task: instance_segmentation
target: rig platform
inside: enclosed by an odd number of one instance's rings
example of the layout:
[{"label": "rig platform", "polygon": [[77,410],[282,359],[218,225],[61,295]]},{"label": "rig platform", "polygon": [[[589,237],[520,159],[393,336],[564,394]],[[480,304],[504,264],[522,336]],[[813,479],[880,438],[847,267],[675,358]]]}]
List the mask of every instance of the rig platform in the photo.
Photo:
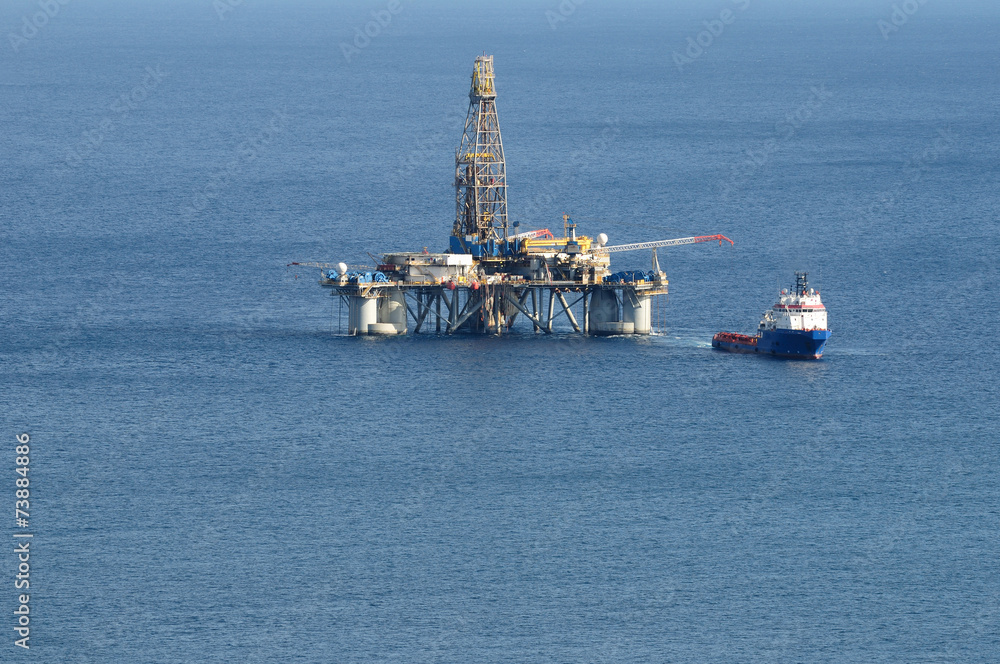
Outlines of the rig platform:
[{"label": "rig platform", "polygon": [[[497,113],[493,57],[486,55],[476,58],[469,97],[470,103],[462,139],[455,156],[456,215],[447,252],[396,252],[382,254],[375,267],[349,269],[346,264],[296,263],[290,264],[321,268],[320,285],[329,289],[347,305],[349,335],[392,335],[421,332],[433,325],[435,332],[450,334],[459,331],[499,334],[513,326],[520,316],[529,321],[536,332],[552,334],[554,322],[564,315],[576,333],[596,335],[651,334],[656,296],[668,295],[668,281],[658,262],[656,248],[730,240],[721,234],[609,246],[607,235],[577,236],[574,220],[564,214],[561,238],[547,229],[519,232],[519,222],[508,223],[505,156]],[[652,249],[651,271],[610,272],[610,253]]]}]

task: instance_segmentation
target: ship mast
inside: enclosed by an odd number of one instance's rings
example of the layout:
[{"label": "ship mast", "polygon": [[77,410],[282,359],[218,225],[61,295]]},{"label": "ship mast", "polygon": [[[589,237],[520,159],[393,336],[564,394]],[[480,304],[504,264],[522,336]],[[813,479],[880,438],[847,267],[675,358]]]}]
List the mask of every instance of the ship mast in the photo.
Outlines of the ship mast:
[{"label": "ship mast", "polygon": [[808,290],[808,279],[807,281],[808,273],[806,272],[795,272],[796,281],[795,288],[795,296],[803,296]]}]

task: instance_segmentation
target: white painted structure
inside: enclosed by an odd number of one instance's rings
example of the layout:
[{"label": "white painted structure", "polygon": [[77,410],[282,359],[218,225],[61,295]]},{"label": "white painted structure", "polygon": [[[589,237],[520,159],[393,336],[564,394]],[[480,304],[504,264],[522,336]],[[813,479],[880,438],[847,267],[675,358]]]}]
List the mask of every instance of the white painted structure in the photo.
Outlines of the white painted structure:
[{"label": "white painted structure", "polygon": [[647,295],[643,295],[627,289],[623,292],[622,307],[622,321],[628,323],[632,323],[634,330],[634,334],[646,335],[651,334],[651,297]]},{"label": "white painted structure", "polygon": [[821,300],[819,292],[811,288],[800,293],[791,293],[787,290],[782,290],[777,303],[769,310],[765,312],[759,327],[760,331],[781,329],[792,330],[827,330],[827,311]]},{"label": "white painted structure", "polygon": [[398,253],[385,255],[384,259],[387,265],[396,266],[396,273],[388,275],[390,279],[411,283],[439,284],[451,280],[461,283],[470,275],[473,265],[473,255],[466,254]]}]

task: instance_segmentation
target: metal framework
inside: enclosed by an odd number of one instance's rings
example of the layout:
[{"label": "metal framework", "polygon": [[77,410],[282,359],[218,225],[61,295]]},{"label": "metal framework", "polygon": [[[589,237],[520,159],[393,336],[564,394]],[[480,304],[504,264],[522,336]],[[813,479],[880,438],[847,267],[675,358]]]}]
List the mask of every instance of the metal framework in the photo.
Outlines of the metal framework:
[{"label": "metal framework", "polygon": [[415,335],[428,330],[433,322],[435,333],[453,334],[462,331],[500,335],[513,328],[519,317],[526,319],[537,333],[569,332],[564,328],[556,330],[553,325],[564,316],[573,332],[585,335],[593,334],[590,324],[590,301],[595,292],[614,293],[619,312],[626,301],[635,302],[640,298],[656,299],[669,293],[667,283],[611,284],[595,284],[583,285],[578,282],[560,282],[536,283],[495,281],[481,283],[474,289],[463,285],[452,289],[438,285],[394,284],[369,284],[343,287],[327,281],[323,285],[333,289],[333,296],[339,296],[343,304],[348,305],[350,298],[386,299],[398,290],[404,295],[408,331]]},{"label": "metal framework", "polygon": [[626,251],[631,251],[645,249],[654,249],[660,247],[665,247],[678,246],[713,241],[718,241],[721,247],[723,241],[726,241],[733,245],[734,241],[723,235],[712,235],[708,236],[702,236],[665,240],[645,242],[621,245],[613,245],[594,248],[594,253],[612,253]]},{"label": "metal framework", "polygon": [[508,239],[507,195],[505,159],[495,100],[496,96],[493,57],[484,55],[476,58],[470,92],[470,104],[461,143],[456,153],[456,219],[452,233],[464,242],[504,241]]}]

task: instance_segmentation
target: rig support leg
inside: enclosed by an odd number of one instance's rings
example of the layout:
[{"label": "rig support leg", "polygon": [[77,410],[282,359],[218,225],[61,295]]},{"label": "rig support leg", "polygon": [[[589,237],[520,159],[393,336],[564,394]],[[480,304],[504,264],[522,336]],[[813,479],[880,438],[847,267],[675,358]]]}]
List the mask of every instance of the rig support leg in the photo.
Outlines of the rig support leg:
[{"label": "rig support leg", "polygon": [[507,317],[506,323],[508,330],[513,326],[519,313],[523,313],[530,318],[530,312],[526,309],[525,305],[530,294],[530,290],[526,289],[520,294],[512,289],[505,289],[503,292],[505,299],[515,305],[516,309],[511,315]]},{"label": "rig support leg", "polygon": [[575,318],[572,311],[567,302],[562,292],[558,292],[558,297],[575,332],[581,333],[582,331]]},{"label": "rig support leg", "polygon": [[451,302],[449,308],[449,324],[448,333],[450,334],[454,333],[457,327],[457,322],[459,315],[459,290],[455,289],[452,293]]},{"label": "rig support leg", "polygon": [[587,290],[585,288],[583,296],[583,335],[589,335],[589,299]]},{"label": "rig support leg", "polygon": [[554,309],[555,295],[555,290],[551,288],[550,293],[548,312],[548,318],[547,322],[546,327],[547,332],[551,333],[553,328]]},{"label": "rig support leg", "polygon": [[468,302],[466,308],[470,309],[460,317],[459,317],[455,324],[455,330],[466,321],[470,317],[474,314],[483,306],[484,302],[484,298],[479,298],[477,303],[474,307],[470,308],[468,306]]},{"label": "rig support leg", "polygon": [[[539,319],[538,288],[531,288],[532,309],[535,320]],[[536,326],[533,329],[536,334],[540,332],[540,328]]]},{"label": "rig support leg", "polygon": [[[418,309],[420,313],[419,317],[415,324],[414,334],[418,334],[424,321],[431,310],[430,301],[431,296],[426,294],[426,301],[420,307],[418,304]],[[417,299],[423,300],[425,297],[423,294],[419,294]]]},{"label": "rig support leg", "polygon": [[417,316],[414,313],[404,295],[404,303],[406,307],[407,312],[408,312],[411,318],[413,318],[414,322],[417,320]]},{"label": "rig support leg", "polygon": [[505,298],[527,318],[531,321],[536,332],[540,332],[551,333],[544,328],[541,322],[537,319],[537,315],[532,315],[525,306],[524,300],[526,300],[526,295],[520,302],[516,296],[512,296],[505,293]]},{"label": "rig support leg", "polygon": [[634,323],[634,334],[647,335],[651,333],[651,296],[638,293],[631,289],[624,289],[622,300],[622,321]]}]

